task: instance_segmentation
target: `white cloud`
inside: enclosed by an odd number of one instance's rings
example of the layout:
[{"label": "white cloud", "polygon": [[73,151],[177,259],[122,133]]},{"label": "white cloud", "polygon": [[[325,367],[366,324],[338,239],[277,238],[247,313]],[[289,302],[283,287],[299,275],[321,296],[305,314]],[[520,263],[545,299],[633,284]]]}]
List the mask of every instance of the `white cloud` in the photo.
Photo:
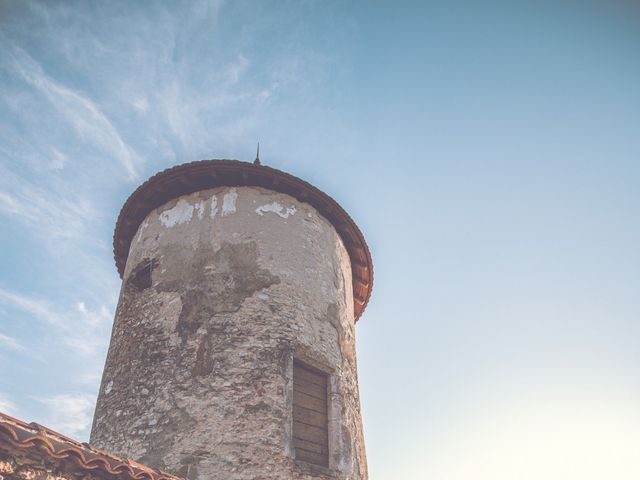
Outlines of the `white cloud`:
[{"label": "white cloud", "polygon": [[81,301],[76,304],[76,309],[82,316],[85,322],[92,326],[102,326],[111,322],[113,318],[113,313],[105,305],[101,305],[99,309],[94,311],[88,309],[83,301]]},{"label": "white cloud", "polygon": [[248,59],[244,55],[240,54],[235,62],[231,64],[227,67],[227,76],[229,84],[236,84],[240,79],[247,69],[250,63]]},{"label": "white cloud", "polygon": [[[281,60],[262,57],[262,48],[252,52],[250,41],[219,46],[216,26],[223,1],[192,1],[177,24],[174,9],[160,5],[147,9],[134,9],[127,18],[106,16],[97,23],[90,11],[38,2],[28,5],[31,17],[21,25],[17,17],[0,60],[5,91],[0,100],[6,102],[6,130],[0,142],[0,216],[9,228],[26,226],[28,243],[11,246],[30,263],[28,271],[6,273],[41,276],[51,288],[36,294],[19,291],[10,275],[0,287],[0,304],[10,305],[14,319],[37,326],[34,331],[47,331],[47,338],[25,338],[9,330],[0,335],[0,348],[18,350],[23,344],[30,348],[28,359],[37,354],[44,362],[57,358],[69,366],[68,375],[56,377],[55,387],[39,402],[25,401],[25,394],[11,392],[11,399],[21,406],[21,414],[36,418],[28,409],[35,404],[39,422],[70,435],[87,431],[94,397],[68,393],[94,389],[100,379],[119,282],[112,270],[105,245],[109,241],[105,219],[111,221],[122,201],[121,176],[136,178],[143,172],[143,158],[163,168],[172,163],[233,152],[260,126],[261,116],[283,80],[275,72]],[[37,386],[39,375],[52,375],[45,369],[34,370],[25,361],[26,369],[12,372],[16,385],[25,379]],[[53,252],[50,262],[28,260],[39,247]],[[69,298],[70,284],[77,286],[77,296]],[[16,409],[6,398],[0,398],[0,405]],[[219,26],[226,30],[228,21]]]},{"label": "white cloud", "polygon": [[23,223],[42,231],[47,238],[59,238],[68,239],[81,236],[87,223],[97,217],[97,213],[89,200],[75,195],[71,192],[59,193],[50,190],[46,190],[30,185],[24,180],[18,179],[2,169],[0,169],[2,176],[0,180],[0,213],[17,219]]},{"label": "white cloud", "polygon": [[27,351],[26,347],[19,342],[14,338],[10,336],[6,335],[0,333],[0,347],[4,347],[10,350],[21,352]]},{"label": "white cloud", "polygon": [[58,311],[46,301],[29,297],[4,289],[0,287],[0,302],[11,305],[29,314],[37,319],[45,322],[55,327],[52,333],[60,337],[59,342],[71,347],[74,353],[92,359],[105,348],[108,337],[108,328],[113,318],[113,313],[105,305],[101,305],[97,310],[88,309],[83,301],[77,302],[72,309],[62,312]]},{"label": "white cloud", "polygon": [[94,371],[96,372],[82,373],[77,376],[79,383],[91,387],[95,387],[100,384],[100,381],[102,377],[102,371]]},{"label": "white cloud", "polygon": [[2,412],[12,416],[17,416],[18,409],[7,397],[4,393],[0,392],[0,412]]},{"label": "white cloud", "polygon": [[136,167],[143,162],[135,151],[124,142],[114,125],[93,101],[80,93],[60,84],[44,73],[41,66],[21,48],[14,48],[13,55],[15,68],[23,79],[46,96],[51,103],[73,126],[82,137],[91,141],[119,161],[125,169],[130,179],[140,178]]},{"label": "white cloud", "polygon": [[53,148],[53,156],[48,163],[49,167],[53,170],[59,170],[63,169],[66,165],[68,161],[67,157],[57,149]]},{"label": "white cloud", "polygon": [[59,326],[63,324],[62,318],[53,312],[51,306],[46,302],[42,300],[38,300],[31,298],[0,288],[0,302],[12,305],[32,315],[37,318],[50,324]]},{"label": "white cloud", "polygon": [[74,436],[80,434],[87,434],[92,422],[92,415],[95,404],[95,396],[84,393],[77,394],[64,394],[54,395],[47,397],[35,397],[35,399],[47,406],[48,410],[45,416],[45,425],[54,430],[69,436]]},{"label": "white cloud", "polygon": [[93,358],[102,350],[106,347],[106,341],[109,341],[102,336],[98,336],[94,333],[82,332],[78,332],[71,334],[64,339],[64,343],[73,349],[75,353],[87,358]]},{"label": "white cloud", "polygon": [[220,10],[226,1],[222,0],[196,0],[191,3],[191,11],[195,18],[202,19],[212,19],[216,22]]},{"label": "white cloud", "polygon": [[140,97],[135,99],[132,103],[133,106],[138,112],[143,113],[147,112],[149,108],[149,104],[147,99],[144,97]]}]

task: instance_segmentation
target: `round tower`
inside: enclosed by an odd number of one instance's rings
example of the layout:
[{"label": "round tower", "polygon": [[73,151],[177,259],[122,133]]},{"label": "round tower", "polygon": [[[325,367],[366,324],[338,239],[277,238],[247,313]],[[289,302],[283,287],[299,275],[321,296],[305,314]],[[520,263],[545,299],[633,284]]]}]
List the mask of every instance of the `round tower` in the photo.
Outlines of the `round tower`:
[{"label": "round tower", "polygon": [[300,179],[263,165],[227,160],[208,160],[181,165],[157,174],[137,189],[125,203],[117,222],[114,238],[115,260],[123,281],[92,428],[92,445],[189,479],[367,479],[367,470],[358,389],[355,350],[355,323],[363,311],[371,293],[373,269],[370,254],[363,236],[348,214],[326,194]]}]

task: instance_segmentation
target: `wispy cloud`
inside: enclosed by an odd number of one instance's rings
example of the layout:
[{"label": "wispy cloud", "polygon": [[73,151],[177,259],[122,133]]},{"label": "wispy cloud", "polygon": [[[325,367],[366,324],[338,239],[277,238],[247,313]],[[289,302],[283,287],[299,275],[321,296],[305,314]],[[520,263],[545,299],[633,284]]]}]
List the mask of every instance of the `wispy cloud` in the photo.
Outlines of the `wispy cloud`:
[{"label": "wispy cloud", "polygon": [[[108,333],[113,314],[104,304],[95,309],[89,308],[84,301],[79,301],[65,309],[57,307],[49,301],[0,288],[0,303],[24,312],[25,317],[16,316],[16,320],[42,322],[46,327],[48,334],[45,348],[38,352],[44,361],[63,352],[67,362],[74,366],[72,373],[75,379],[74,388],[93,390],[98,385],[103,363],[103,357],[108,341]],[[87,436],[91,422],[91,418],[96,396],[88,392],[60,393],[55,391],[48,395],[31,395],[31,399],[43,404],[46,408],[40,408],[34,418],[51,428],[71,436]],[[20,339],[8,335],[0,334],[0,347],[18,351],[27,351]],[[5,395],[0,394],[0,410],[16,416],[18,411],[14,402]]]},{"label": "wispy cloud", "polygon": [[86,307],[85,303],[81,301],[76,304],[75,309],[80,313],[82,317],[89,325],[94,326],[102,326],[110,322],[113,318],[113,313],[106,306],[102,305],[99,309],[94,311],[90,310]]},{"label": "wispy cloud", "polygon": [[17,416],[18,410],[14,403],[8,399],[7,395],[1,392],[0,393],[0,412],[2,412],[13,416]]},{"label": "wispy cloud", "polygon": [[240,52],[234,60],[214,67],[209,75],[202,79],[202,86],[194,88],[194,79],[185,74],[175,74],[169,71],[160,91],[154,99],[154,113],[165,122],[161,128],[172,132],[184,150],[194,152],[210,149],[212,144],[238,144],[255,126],[260,108],[268,104],[278,86],[277,79],[268,83],[248,86],[243,84],[251,64],[250,59]]},{"label": "wispy cloud", "polygon": [[[306,92],[315,82],[304,70],[305,63],[289,58],[309,59],[308,52],[288,48],[299,12],[281,22],[270,8],[220,0],[196,0],[185,5],[163,3],[132,6],[124,18],[117,5],[105,4],[98,19],[95,9],[35,0],[16,10],[13,17],[0,18],[0,88],[0,226],[18,231],[25,244],[10,239],[8,255],[20,255],[12,272],[7,268],[0,289],[1,308],[25,328],[1,329],[0,348],[6,357],[26,346],[29,350],[15,362],[16,370],[8,373],[12,383],[50,387],[41,403],[28,398],[41,392],[16,392],[2,399],[10,407],[21,406],[20,414],[36,420],[71,435],[86,432],[94,399],[77,391],[94,391],[99,383],[120,281],[113,271],[109,244],[114,218],[128,191],[122,184],[123,177],[134,180],[177,162],[207,157],[241,155],[237,150],[268,130],[281,136],[281,128],[268,123],[266,114],[278,98],[293,94],[289,86],[298,80]],[[65,376],[25,361],[37,356],[45,364],[55,357],[67,366]],[[46,332],[47,336],[26,336],[25,331]],[[276,107],[276,116],[287,116],[282,104]],[[277,49],[264,43],[274,38]],[[17,285],[31,285],[33,290],[23,290]]]},{"label": "wispy cloud", "polygon": [[46,406],[48,410],[45,415],[45,420],[47,426],[55,430],[70,436],[81,434],[87,434],[91,425],[93,409],[95,405],[95,396],[84,393],[66,394],[54,395],[47,397],[35,397],[33,398]]},{"label": "wispy cloud", "polygon": [[71,192],[59,193],[50,188],[46,189],[35,186],[0,167],[0,213],[13,218],[29,226],[44,232],[47,238],[59,238],[68,239],[81,237],[86,223],[95,218],[98,214],[89,199],[78,196]]},{"label": "wispy cloud", "polygon": [[141,113],[143,113],[147,112],[149,108],[149,104],[147,98],[143,96],[139,96],[141,97],[135,98],[132,102],[132,104],[135,110]]},{"label": "wispy cloud", "polygon": [[2,288],[0,288],[0,302],[7,304],[12,305],[29,314],[52,325],[63,325],[62,318],[55,313],[53,313],[51,306],[45,300],[38,300],[21,295]]},{"label": "wispy cloud", "polygon": [[68,161],[67,156],[54,147],[52,150],[52,157],[47,165],[53,170],[59,170],[63,169],[66,165]]},{"label": "wispy cloud", "polygon": [[25,81],[45,95],[51,103],[67,121],[71,123],[79,135],[97,145],[120,162],[131,179],[139,179],[138,166],[143,162],[136,152],[124,142],[115,126],[91,99],[59,83],[46,74],[40,65],[27,53],[23,49],[16,47],[13,50],[14,68]]},{"label": "wispy cloud", "polygon": [[239,81],[241,77],[246,71],[250,63],[248,59],[242,54],[240,54],[235,62],[231,63],[227,68],[227,76],[229,84],[235,84]]},{"label": "wispy cloud", "polygon": [[96,310],[88,309],[83,301],[77,302],[73,307],[62,312],[58,311],[47,301],[19,294],[0,287],[0,303],[7,304],[19,309],[36,319],[45,322],[53,327],[52,333],[57,336],[60,343],[73,347],[73,353],[88,357],[93,357],[105,348],[107,340],[105,336],[114,314],[103,304]]},{"label": "wispy cloud", "polygon": [[10,350],[19,352],[23,352],[27,351],[26,347],[13,337],[6,335],[0,333],[0,348],[4,347]]},{"label": "wispy cloud", "polygon": [[191,10],[193,14],[196,18],[207,20],[211,19],[215,22],[218,18],[219,12],[225,2],[224,0],[196,0],[191,3]]}]

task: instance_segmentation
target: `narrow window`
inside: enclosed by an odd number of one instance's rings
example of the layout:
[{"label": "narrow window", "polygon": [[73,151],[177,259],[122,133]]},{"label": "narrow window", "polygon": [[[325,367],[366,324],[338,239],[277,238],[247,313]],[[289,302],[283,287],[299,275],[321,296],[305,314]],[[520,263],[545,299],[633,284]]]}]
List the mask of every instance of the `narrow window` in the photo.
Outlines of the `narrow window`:
[{"label": "narrow window", "polygon": [[326,374],[294,360],[293,367],[293,444],[295,451],[295,458],[305,462],[328,467],[329,454],[328,449],[328,422],[327,389],[328,378]]},{"label": "narrow window", "polygon": [[151,287],[152,285],[152,271],[158,265],[158,261],[155,259],[145,259],[137,265],[129,277],[128,284],[131,284],[141,291]]}]

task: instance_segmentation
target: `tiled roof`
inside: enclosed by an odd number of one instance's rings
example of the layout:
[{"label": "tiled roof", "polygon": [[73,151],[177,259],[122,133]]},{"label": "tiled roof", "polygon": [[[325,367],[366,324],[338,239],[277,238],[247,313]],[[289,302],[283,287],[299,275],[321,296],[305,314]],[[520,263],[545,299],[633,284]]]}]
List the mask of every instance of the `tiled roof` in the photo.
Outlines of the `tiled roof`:
[{"label": "tiled roof", "polygon": [[126,460],[102,451],[88,444],[76,441],[36,423],[28,424],[0,412],[0,452],[5,452],[10,454],[17,449],[40,458],[45,457],[52,461],[61,460],[69,460],[75,462],[81,469],[97,473],[107,474],[107,478],[112,475],[120,480],[128,479],[133,480],[181,480],[179,477],[154,469],[131,460]]},{"label": "tiled roof", "polygon": [[342,239],[351,260],[354,302],[354,311],[356,322],[366,308],[373,286],[373,263],[369,249],[362,233],[346,211],[333,198],[302,179],[276,169],[262,165],[232,160],[202,160],[175,166],[158,173],[139,186],[131,195],[121,209],[114,234],[114,255],[119,274],[123,276],[131,242],[139,226],[150,212],[172,199],[198,191],[224,186],[256,186],[287,194],[312,206],[332,224]]}]

